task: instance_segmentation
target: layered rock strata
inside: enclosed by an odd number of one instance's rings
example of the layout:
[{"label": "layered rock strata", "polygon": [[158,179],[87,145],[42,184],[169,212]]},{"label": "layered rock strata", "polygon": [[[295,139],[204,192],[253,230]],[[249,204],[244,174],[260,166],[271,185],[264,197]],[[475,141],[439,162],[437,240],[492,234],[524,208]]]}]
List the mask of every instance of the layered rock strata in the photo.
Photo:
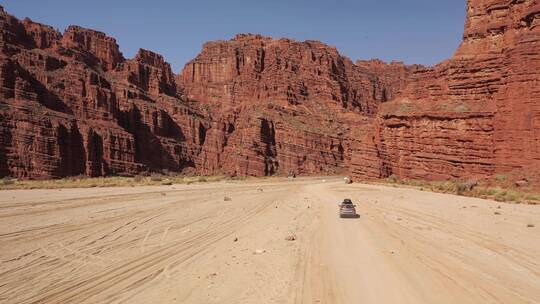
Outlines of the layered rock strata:
[{"label": "layered rock strata", "polygon": [[540,4],[534,0],[469,0],[463,42],[452,58],[434,67],[413,66],[376,60],[352,62],[332,47],[316,41],[296,41],[242,33],[230,40],[205,43],[201,53],[176,76],[162,55],[141,49],[133,59],[124,58],[114,38],[97,31],[70,25],[64,33],[29,19],[20,20],[0,10],[0,175],[24,178],[46,178],[78,175],[97,176],[169,171],[201,174],[262,175],[285,174],[329,174],[350,172],[355,178],[383,178],[393,175],[403,178],[436,179],[479,178],[523,170],[540,172],[540,94],[538,89],[540,61],[539,32]]},{"label": "layered rock strata", "polygon": [[432,68],[416,70],[401,93],[378,113],[372,133],[362,139],[354,154],[350,171],[359,178],[379,178],[394,175],[404,178],[439,179],[481,177],[521,170],[540,172],[540,98],[538,86],[540,75],[540,26],[540,5],[537,1],[469,0],[463,42],[452,58]]}]

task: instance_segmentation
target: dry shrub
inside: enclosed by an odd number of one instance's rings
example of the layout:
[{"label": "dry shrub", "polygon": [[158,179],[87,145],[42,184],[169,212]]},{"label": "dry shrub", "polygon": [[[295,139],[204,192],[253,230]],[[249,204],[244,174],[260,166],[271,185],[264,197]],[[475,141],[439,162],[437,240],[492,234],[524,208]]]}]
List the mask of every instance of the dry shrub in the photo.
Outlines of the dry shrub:
[{"label": "dry shrub", "polygon": [[395,183],[399,181],[398,177],[396,175],[392,175],[388,177],[388,181],[392,183]]},{"label": "dry shrub", "polygon": [[10,185],[11,185],[15,184],[15,180],[8,177],[7,177],[0,179],[0,183],[5,186]]},{"label": "dry shrub", "polygon": [[150,180],[154,182],[160,182],[162,181],[162,177],[161,176],[157,174],[153,174],[152,176],[151,174]]}]

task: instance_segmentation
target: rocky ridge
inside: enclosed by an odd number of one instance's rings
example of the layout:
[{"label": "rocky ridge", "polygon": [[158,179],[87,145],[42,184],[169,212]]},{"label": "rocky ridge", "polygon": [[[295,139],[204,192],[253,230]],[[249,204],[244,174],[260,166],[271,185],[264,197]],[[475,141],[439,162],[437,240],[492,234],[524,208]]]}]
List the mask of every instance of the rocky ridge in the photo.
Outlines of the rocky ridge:
[{"label": "rocky ridge", "polygon": [[536,1],[469,0],[463,42],[452,58],[432,68],[418,69],[412,75],[402,93],[381,109],[376,118],[373,130],[357,147],[351,166],[352,173],[359,178],[379,178],[393,175],[404,178],[436,179],[440,180],[456,178],[480,178],[521,170],[521,175],[532,172],[540,172],[540,141],[539,92],[538,88],[540,60],[540,29],[538,25],[540,14],[540,4]]},{"label": "rocky ridge", "polygon": [[48,26],[26,19],[21,21],[2,10],[0,14],[1,43],[0,72],[0,176],[12,176],[20,178],[51,178],[76,175],[98,176],[109,175],[132,175],[144,172],[160,172],[167,171],[202,174],[261,175],[286,174],[291,171],[302,174],[345,172],[350,158],[349,138],[353,125],[366,126],[366,121],[375,115],[379,106],[393,89],[368,68],[358,66],[339,54],[336,49],[315,41],[300,42],[248,34],[239,35],[229,41],[208,42],[200,54],[178,75],[174,75],[170,66],[161,55],[142,48],[132,60],[124,58],[115,40],[101,32],[70,25],[63,34]]},{"label": "rocky ridge", "polygon": [[539,95],[537,87],[540,52],[538,48],[540,7],[536,0],[469,0],[463,42],[452,58],[434,67],[388,63],[377,60],[351,62],[332,47],[317,41],[297,41],[243,33],[230,40],[205,43],[202,52],[176,76],[162,55],[141,49],[133,59],[125,59],[114,39],[98,31],[71,26],[62,33],[26,18],[22,21],[0,10],[0,175],[22,178],[51,178],[78,175],[127,175],[168,171],[199,174],[264,175],[295,173],[300,174],[350,174],[358,179],[381,178],[391,176],[437,180],[487,177],[507,172],[540,169]]}]

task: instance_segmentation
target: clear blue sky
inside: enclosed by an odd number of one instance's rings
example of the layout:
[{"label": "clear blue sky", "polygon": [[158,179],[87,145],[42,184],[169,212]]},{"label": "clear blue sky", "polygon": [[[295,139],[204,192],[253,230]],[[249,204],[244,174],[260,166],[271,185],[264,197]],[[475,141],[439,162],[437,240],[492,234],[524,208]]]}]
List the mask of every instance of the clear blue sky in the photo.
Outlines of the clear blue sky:
[{"label": "clear blue sky", "polygon": [[51,25],[63,31],[68,25],[75,24],[99,30],[116,38],[125,56],[131,59],[139,48],[145,48],[163,54],[176,72],[199,53],[205,41],[231,38],[238,33],[258,33],[274,37],[287,37],[299,40],[314,39],[336,46],[340,52],[353,60],[379,58],[388,61],[394,60],[431,65],[439,62],[451,56],[461,41],[464,23],[466,0],[195,0],[191,1],[169,0],[138,1],[134,0],[0,0],[0,4],[10,13],[19,18],[29,17],[35,21]]}]

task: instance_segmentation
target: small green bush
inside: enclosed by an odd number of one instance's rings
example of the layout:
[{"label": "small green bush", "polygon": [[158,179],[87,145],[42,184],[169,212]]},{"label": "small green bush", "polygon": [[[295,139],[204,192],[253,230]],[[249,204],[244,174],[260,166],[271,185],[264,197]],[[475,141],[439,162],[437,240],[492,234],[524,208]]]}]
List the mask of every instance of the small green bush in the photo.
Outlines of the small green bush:
[{"label": "small green bush", "polygon": [[485,190],[485,193],[488,195],[492,196],[496,195],[499,190],[494,188],[489,188]]},{"label": "small green bush", "polygon": [[501,190],[496,193],[494,199],[497,201],[501,202],[505,202],[507,201],[506,194],[507,196],[507,191],[505,190]]},{"label": "small green bush", "polygon": [[512,191],[508,191],[506,194],[506,201],[520,202],[520,195]]},{"label": "small green bush", "polygon": [[540,195],[531,194],[527,194],[526,196],[525,194],[525,199],[533,201],[540,201]]}]

